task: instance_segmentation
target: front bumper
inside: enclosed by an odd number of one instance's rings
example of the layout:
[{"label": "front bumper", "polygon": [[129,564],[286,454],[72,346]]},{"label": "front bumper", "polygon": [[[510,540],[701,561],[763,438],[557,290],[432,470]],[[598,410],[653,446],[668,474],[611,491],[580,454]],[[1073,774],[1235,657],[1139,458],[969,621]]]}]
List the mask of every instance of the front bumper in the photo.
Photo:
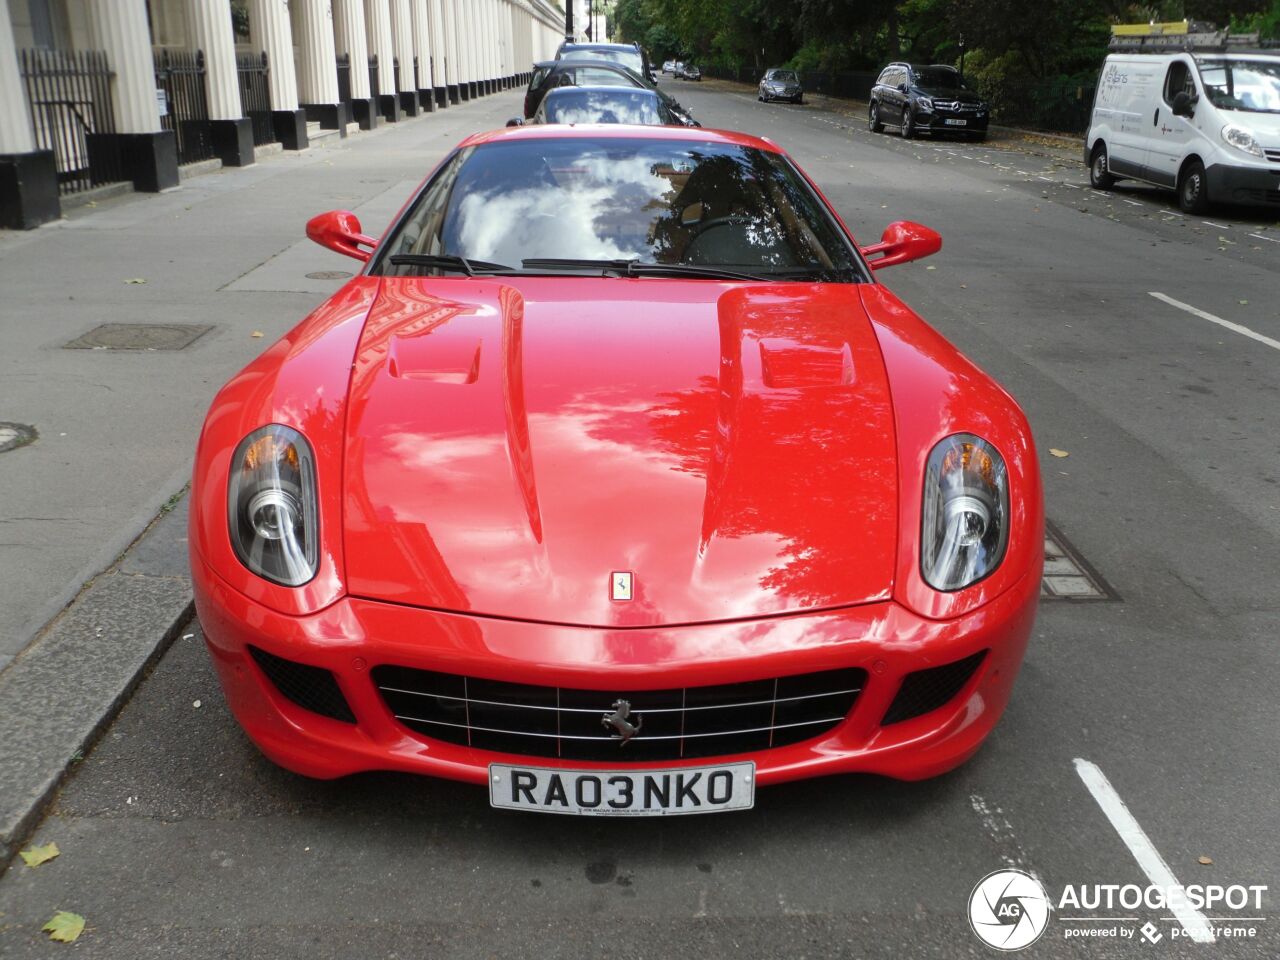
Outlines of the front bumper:
[{"label": "front bumper", "polygon": [[[935,111],[916,113],[916,125],[918,129],[936,132],[965,133],[986,133],[989,125],[989,115],[985,113],[979,116],[976,112],[959,111]],[[965,121],[963,125],[946,122],[949,120],[956,121],[961,120]]]},{"label": "front bumper", "polygon": [[1261,166],[1256,167],[1219,164],[1212,164],[1206,170],[1206,174],[1209,198],[1214,202],[1230,203],[1234,204],[1275,206],[1280,205],[1280,165],[1274,164],[1270,168]]},{"label": "front bumper", "polygon": [[[754,759],[760,784],[834,773],[867,772],[911,780],[936,776],[966,761],[993,729],[1008,701],[1034,620],[1039,584],[1032,575],[973,613],[950,621],[928,621],[891,602],[745,622],[620,630],[540,624],[446,613],[348,597],[312,616],[288,616],[254,602],[230,588],[200,558],[192,556],[196,608],[231,711],[262,752],[279,765],[310,777],[332,778],[367,770],[399,770],[485,784],[488,765],[494,762],[593,769],[675,767],[736,759]],[[719,758],[657,763],[599,763],[536,758],[474,749],[416,734],[396,720],[370,678],[371,669],[386,664],[527,684],[594,690],[696,687],[847,667],[866,669],[866,685],[845,720],[821,736],[792,745]],[[310,712],[280,694],[248,651],[249,644],[271,655],[331,671],[356,720],[351,724]],[[880,723],[907,673],[956,661],[983,650],[989,651],[978,669],[950,701],[929,713],[885,727]]]}]

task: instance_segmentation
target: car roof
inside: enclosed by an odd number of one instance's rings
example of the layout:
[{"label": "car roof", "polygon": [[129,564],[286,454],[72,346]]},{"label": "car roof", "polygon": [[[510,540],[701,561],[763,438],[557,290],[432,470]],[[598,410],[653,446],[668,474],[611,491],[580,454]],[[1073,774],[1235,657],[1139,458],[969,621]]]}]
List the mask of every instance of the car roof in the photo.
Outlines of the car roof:
[{"label": "car roof", "polygon": [[785,153],[777,144],[765,139],[733,131],[715,130],[705,128],[640,126],[607,124],[570,127],[548,126],[524,126],[500,129],[471,135],[459,144],[459,149],[492,143],[530,139],[598,139],[602,137],[690,142],[705,142],[758,149],[766,152],[780,154]]},{"label": "car roof", "polygon": [[655,89],[620,85],[603,85],[587,86],[571,85],[552,88],[547,92],[546,97],[561,96],[577,92],[582,93],[590,92],[595,93],[609,93],[624,94],[629,96],[640,95],[646,95],[659,100],[659,94]]},{"label": "car roof", "polygon": [[635,52],[639,49],[637,45],[631,44],[599,43],[570,43],[566,42],[561,45],[561,50],[623,50]]}]

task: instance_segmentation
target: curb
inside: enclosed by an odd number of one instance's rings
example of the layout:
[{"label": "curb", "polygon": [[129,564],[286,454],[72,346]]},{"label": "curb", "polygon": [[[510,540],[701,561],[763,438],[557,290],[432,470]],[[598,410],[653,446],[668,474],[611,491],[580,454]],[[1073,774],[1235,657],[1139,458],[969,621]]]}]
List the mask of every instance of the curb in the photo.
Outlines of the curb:
[{"label": "curb", "polygon": [[184,489],[179,499],[161,511],[110,568],[87,584],[75,598],[0,674],[0,808],[0,874],[5,870],[24,841],[41,820],[73,765],[85,755],[194,613],[187,559],[187,495]]}]

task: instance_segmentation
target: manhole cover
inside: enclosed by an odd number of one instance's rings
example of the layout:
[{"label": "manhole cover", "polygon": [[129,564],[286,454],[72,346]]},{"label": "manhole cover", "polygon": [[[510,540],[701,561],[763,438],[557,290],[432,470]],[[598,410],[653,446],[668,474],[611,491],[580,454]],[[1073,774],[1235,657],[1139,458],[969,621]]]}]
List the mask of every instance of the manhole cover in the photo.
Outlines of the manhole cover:
[{"label": "manhole cover", "polygon": [[34,427],[28,425],[10,422],[0,422],[0,453],[6,452],[28,444],[37,439],[38,435]]},{"label": "manhole cover", "polygon": [[65,349],[119,350],[137,351],[175,351],[184,349],[201,336],[213,329],[212,325],[105,323],[64,345]]},{"label": "manhole cover", "polygon": [[353,275],[349,272],[333,270],[327,271],[316,271],[305,274],[306,278],[316,280],[329,280],[346,279]]},{"label": "manhole cover", "polygon": [[1080,555],[1053,524],[1046,521],[1044,569],[1040,596],[1044,599],[1078,601],[1101,600],[1120,600],[1119,595]]}]

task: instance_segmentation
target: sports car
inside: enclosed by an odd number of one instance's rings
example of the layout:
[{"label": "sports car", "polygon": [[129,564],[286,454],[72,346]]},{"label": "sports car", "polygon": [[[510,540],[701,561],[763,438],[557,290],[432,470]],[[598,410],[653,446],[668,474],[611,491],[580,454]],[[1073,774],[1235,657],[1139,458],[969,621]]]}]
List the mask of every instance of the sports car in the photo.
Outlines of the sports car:
[{"label": "sports car", "polygon": [[522,126],[464,140],[421,185],[381,238],[369,237],[351,212],[322,213],[306,227],[312,240],[364,263],[362,272],[236,376],[215,397],[197,446],[189,551],[199,618],[231,711],[268,759],[308,777],[330,778],[379,768],[487,783],[492,805],[561,813],[649,815],[740,809],[754,804],[756,787],[825,774],[865,771],[909,780],[935,776],[967,760],[994,728],[1009,699],[1034,619],[1042,564],[1043,497],[1030,427],[1015,401],[878,281],[879,270],[939,251],[941,237],[917,223],[893,222],[878,242],[860,247],[820,190],[774,142],[688,127]]}]

